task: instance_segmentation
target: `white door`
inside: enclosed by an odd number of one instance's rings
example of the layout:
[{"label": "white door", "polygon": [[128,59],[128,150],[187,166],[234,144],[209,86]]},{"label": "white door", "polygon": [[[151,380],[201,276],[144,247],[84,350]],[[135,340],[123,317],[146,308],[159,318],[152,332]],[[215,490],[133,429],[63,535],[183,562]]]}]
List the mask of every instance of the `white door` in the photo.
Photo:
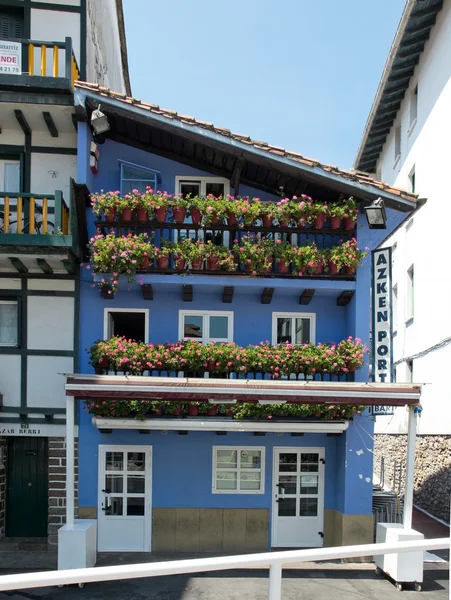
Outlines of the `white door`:
[{"label": "white door", "polygon": [[99,482],[98,505],[98,551],[141,551],[146,552],[151,550],[151,447],[145,446],[113,446],[99,445]]},{"label": "white door", "polygon": [[273,464],[273,492],[272,547],[321,547],[323,543],[324,493],[324,458],[325,454],[323,448],[275,448]]}]

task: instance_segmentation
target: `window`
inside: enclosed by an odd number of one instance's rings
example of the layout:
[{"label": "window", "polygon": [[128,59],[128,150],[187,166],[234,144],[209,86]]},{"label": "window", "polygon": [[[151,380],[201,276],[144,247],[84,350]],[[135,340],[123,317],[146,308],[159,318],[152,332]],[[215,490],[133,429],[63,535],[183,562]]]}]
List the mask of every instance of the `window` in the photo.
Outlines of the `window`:
[{"label": "window", "polygon": [[412,93],[411,92],[410,103],[410,125],[409,134],[413,129],[417,120],[418,104],[418,85],[416,85]]},{"label": "window", "polygon": [[263,447],[235,447],[213,446],[213,469],[212,492],[219,494],[264,494],[264,467],[265,451]]},{"label": "window", "polygon": [[407,270],[406,308],[406,320],[412,319],[414,315],[414,265],[410,265],[412,266]]},{"label": "window", "polygon": [[20,192],[20,161],[15,159],[2,159],[0,162],[0,189],[1,191],[17,193]]},{"label": "window", "polygon": [[401,154],[401,126],[396,126],[395,129],[395,163],[399,158]]},{"label": "window", "polygon": [[202,343],[215,342],[229,342],[233,341],[233,312],[229,312],[211,311],[207,312],[201,311],[185,311],[181,310],[179,313],[179,339],[192,340],[196,340]]},{"label": "window", "polygon": [[412,383],[413,381],[413,360],[407,360],[406,363],[406,373],[405,382],[408,383]]},{"label": "window", "polygon": [[191,193],[191,196],[200,195],[206,195],[213,194],[215,197],[224,196],[230,193],[230,184],[227,179],[214,177],[176,176],[175,188],[176,194],[181,193],[184,197]]},{"label": "window", "polygon": [[105,309],[104,318],[104,339],[109,339],[114,336],[124,337],[140,342],[148,342],[148,309]]},{"label": "window", "polygon": [[0,12],[0,39],[5,39],[9,40],[20,39],[24,37],[23,33],[24,25],[24,10],[6,6],[2,6]]},{"label": "window", "polygon": [[272,341],[273,345],[288,342],[294,344],[302,344],[311,342],[315,343],[315,335],[316,315],[313,313],[273,313],[272,334]]},{"label": "window", "polygon": [[141,193],[145,192],[145,191],[148,186],[156,190],[160,173],[154,170],[122,161],[120,161],[121,171],[121,193],[126,194],[132,192],[133,189],[137,189]]},{"label": "window", "polygon": [[5,347],[17,347],[19,338],[18,332],[19,326],[19,309],[17,300],[0,300],[0,346]]},{"label": "window", "polygon": [[411,191],[413,193],[417,192],[416,191],[416,187],[415,170],[415,166],[411,171],[409,176]]},{"label": "window", "polygon": [[399,285],[395,284],[392,289],[393,311],[393,332],[394,334],[397,330],[398,308],[398,286]]}]

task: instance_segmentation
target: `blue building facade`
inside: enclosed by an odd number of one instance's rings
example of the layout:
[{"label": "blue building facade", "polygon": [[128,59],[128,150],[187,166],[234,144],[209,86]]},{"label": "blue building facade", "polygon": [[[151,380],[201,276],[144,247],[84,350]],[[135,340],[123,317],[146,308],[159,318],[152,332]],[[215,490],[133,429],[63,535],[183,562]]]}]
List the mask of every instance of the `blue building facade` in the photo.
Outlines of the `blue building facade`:
[{"label": "blue building facade", "polygon": [[[265,421],[264,432],[247,420],[241,428],[227,429],[219,417],[172,418],[150,417],[144,421],[95,417],[79,402],[79,482],[78,509],[80,518],[97,519],[99,551],[261,551],[274,547],[306,547],[370,542],[373,534],[372,501],[372,423],[367,410],[345,421],[305,420]],[[86,350],[97,340],[138,330],[140,339],[151,344],[174,342],[185,337],[187,325],[198,327],[202,342],[219,339],[242,346],[268,341],[276,345],[281,320],[295,328],[300,319],[308,332],[306,342],[335,344],[351,336],[370,344],[370,257],[365,258],[356,276],[336,278],[234,277],[225,273],[209,274],[141,273],[138,283],[123,284],[115,294],[100,294],[89,270],[84,269],[80,303],[80,375],[93,373]],[[88,123],[78,123],[78,184],[85,184],[89,193],[125,189],[124,163],[155,177],[159,189],[178,195],[184,182],[197,185],[220,184],[224,193],[235,193],[277,202],[277,184],[251,184],[250,168],[242,179],[235,166],[229,173],[225,161],[212,162],[212,169],[174,149],[176,139],[185,139],[187,148],[193,145],[195,132],[204,148],[201,154],[207,162],[210,149],[218,150],[218,143],[241,156],[241,165],[247,156],[238,139],[205,129],[203,139],[189,120],[179,128],[165,150],[148,140],[161,128],[162,140],[174,125],[170,115],[150,114],[148,108],[79,87],[77,103],[88,115],[99,102],[112,125],[105,139],[94,138]],[[387,230],[369,230],[364,214],[359,214],[356,231],[359,247],[375,248],[411,211],[415,202],[340,174],[332,177],[319,168],[310,182],[315,192],[329,197],[342,191],[368,202],[382,194],[387,204]],[[349,384],[349,404],[360,404],[355,385],[369,380],[368,358]],[[286,176],[284,160],[292,171],[298,168],[290,158],[267,154],[264,161],[282,178]],[[96,233],[96,218],[88,205],[85,220],[90,237]],[[115,375],[93,378],[93,385],[110,384]],[[93,145],[97,143],[96,174],[90,167]],[[232,299],[224,302],[224,287],[233,286]],[[308,303],[301,301],[305,290],[313,291]],[[143,287],[151,285],[151,299],[143,296]],[[263,302],[264,289],[271,287],[269,302]],[[316,400],[334,405],[333,395]],[[191,296],[184,293],[185,285],[191,286]],[[207,424],[214,419],[217,430]],[[149,400],[159,395],[149,392]]]}]

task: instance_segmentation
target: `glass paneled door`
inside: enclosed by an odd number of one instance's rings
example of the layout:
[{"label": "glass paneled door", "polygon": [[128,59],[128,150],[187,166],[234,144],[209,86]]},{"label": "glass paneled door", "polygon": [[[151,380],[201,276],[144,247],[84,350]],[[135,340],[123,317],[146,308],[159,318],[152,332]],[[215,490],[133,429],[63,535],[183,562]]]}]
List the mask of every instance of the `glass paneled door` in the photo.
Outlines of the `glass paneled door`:
[{"label": "glass paneled door", "polygon": [[98,551],[140,551],[145,552],[151,550],[151,448],[147,446],[109,446],[99,445],[99,482],[98,505]]},{"label": "glass paneled door", "polygon": [[324,448],[274,448],[273,477],[273,498],[272,547],[321,547],[323,543],[324,495]]}]

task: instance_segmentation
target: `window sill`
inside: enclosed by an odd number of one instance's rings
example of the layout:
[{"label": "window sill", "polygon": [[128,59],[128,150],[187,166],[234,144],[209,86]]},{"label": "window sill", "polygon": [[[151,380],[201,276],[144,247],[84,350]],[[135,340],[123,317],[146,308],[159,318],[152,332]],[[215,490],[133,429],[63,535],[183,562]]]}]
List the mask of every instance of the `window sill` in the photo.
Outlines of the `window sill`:
[{"label": "window sill", "polygon": [[393,165],[393,169],[395,169],[400,161],[401,156],[400,152],[396,157]]},{"label": "window sill", "polygon": [[410,137],[410,136],[415,128],[415,127],[417,123],[417,118],[415,118],[413,122],[411,124],[409,129],[407,133],[407,136]]},{"label": "window sill", "polygon": [[407,318],[405,322],[406,327],[408,327],[412,324],[414,320],[414,316],[410,316],[412,317]]}]

